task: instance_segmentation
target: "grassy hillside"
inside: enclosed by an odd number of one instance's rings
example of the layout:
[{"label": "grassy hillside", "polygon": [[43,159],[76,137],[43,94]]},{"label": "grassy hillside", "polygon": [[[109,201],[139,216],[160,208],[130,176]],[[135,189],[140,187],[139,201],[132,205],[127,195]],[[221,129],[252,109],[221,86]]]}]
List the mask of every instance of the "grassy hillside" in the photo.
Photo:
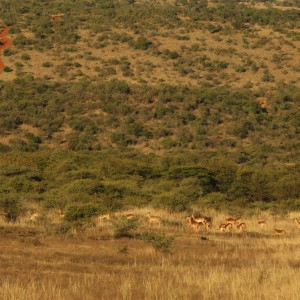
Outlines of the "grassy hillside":
[{"label": "grassy hillside", "polygon": [[0,299],[146,299],[300,299],[299,282],[300,138],[300,0],[241,1],[228,0],[0,0],[0,254],[1,260]]},{"label": "grassy hillside", "polygon": [[231,206],[288,207],[296,209],[299,203],[300,119],[299,57],[300,41],[300,18],[299,1],[225,1],[81,1],[14,1],[0,2],[2,26],[10,26],[9,37],[13,45],[2,52],[2,59],[5,66],[0,75],[0,162],[3,167],[0,184],[3,207],[21,202],[23,208],[32,205],[67,208],[76,205],[92,205],[98,211],[116,210],[127,206],[148,204],[173,210],[184,210],[195,204],[202,204],[225,208]]}]

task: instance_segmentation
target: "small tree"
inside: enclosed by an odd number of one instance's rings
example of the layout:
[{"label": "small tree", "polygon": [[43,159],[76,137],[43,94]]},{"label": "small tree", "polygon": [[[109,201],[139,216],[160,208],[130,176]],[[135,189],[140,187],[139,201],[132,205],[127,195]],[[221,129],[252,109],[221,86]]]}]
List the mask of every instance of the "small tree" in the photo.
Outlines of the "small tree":
[{"label": "small tree", "polygon": [[6,197],[0,200],[0,205],[3,211],[5,218],[8,222],[16,222],[17,218],[22,214],[23,210],[23,208],[21,204],[18,199],[14,198],[6,198]]}]

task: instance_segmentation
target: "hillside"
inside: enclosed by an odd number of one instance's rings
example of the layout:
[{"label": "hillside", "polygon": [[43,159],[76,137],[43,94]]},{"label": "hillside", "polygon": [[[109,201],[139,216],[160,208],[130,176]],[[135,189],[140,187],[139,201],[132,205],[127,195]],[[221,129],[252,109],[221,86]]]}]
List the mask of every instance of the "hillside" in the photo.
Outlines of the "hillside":
[{"label": "hillside", "polygon": [[0,162],[3,170],[0,175],[1,195],[2,199],[25,199],[26,205],[63,208],[71,205],[91,205],[97,210],[119,209],[126,206],[150,204],[170,209],[185,210],[193,203],[205,203],[217,207],[239,206],[247,204],[264,208],[276,205],[298,209],[300,194],[300,59],[300,1],[155,1],[79,1],[5,1],[0,2],[1,15],[0,28],[10,28],[7,37],[13,43],[2,51],[3,70],[0,74]]}]

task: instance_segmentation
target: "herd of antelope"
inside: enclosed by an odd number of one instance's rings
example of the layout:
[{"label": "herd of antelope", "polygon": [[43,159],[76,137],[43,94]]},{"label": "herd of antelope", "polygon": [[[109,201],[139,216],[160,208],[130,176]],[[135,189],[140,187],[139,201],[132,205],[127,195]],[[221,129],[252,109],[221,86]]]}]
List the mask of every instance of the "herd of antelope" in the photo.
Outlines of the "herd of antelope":
[{"label": "herd of antelope", "polygon": [[[212,219],[201,215],[195,216],[194,213],[186,218],[188,226],[192,229],[197,233],[201,232],[201,228],[207,232],[212,228]],[[243,232],[247,230],[247,226],[245,222],[243,222],[241,218],[230,218],[225,218],[225,222],[218,226],[218,230],[221,232],[233,232],[231,231]],[[107,223],[111,221],[112,217],[110,213],[102,214],[92,217],[92,221],[99,225]],[[161,217],[153,215],[149,212],[143,218],[150,224],[154,224],[161,225]],[[28,217],[29,222],[36,222],[41,215],[39,212],[31,212]],[[256,224],[257,228],[265,229],[269,228],[267,222],[263,220],[259,220]],[[131,213],[122,213],[121,215],[129,220],[141,216]],[[274,228],[273,235],[284,235],[288,232],[282,229]],[[61,209],[55,212],[59,219],[63,219],[65,215]],[[300,221],[295,217],[294,221],[296,228],[300,229]],[[3,219],[7,219],[6,214],[2,213]]]},{"label": "herd of antelope", "polygon": [[[192,229],[198,234],[201,230],[201,226],[207,233],[212,227],[212,222],[210,217],[205,217],[200,215],[196,217],[193,213],[192,215],[187,217],[188,226]],[[226,218],[224,223],[220,224],[218,228],[220,232],[230,232],[236,229],[239,232],[243,232],[247,230],[247,226],[245,222],[243,222],[241,218]],[[161,217],[153,215],[149,212],[144,218],[148,221],[149,224],[154,224],[161,225]],[[109,214],[99,215],[96,218],[99,224],[106,222],[111,220],[111,215]],[[263,229],[268,227],[266,221],[261,220],[257,222],[257,227]],[[273,235],[286,235],[286,230],[274,228],[274,232]],[[137,215],[131,213],[121,214],[129,220],[135,217],[139,217]],[[294,219],[294,222],[297,228],[300,229],[300,222],[298,219]]]},{"label": "herd of antelope", "polygon": [[[220,232],[230,232],[234,230],[235,228],[238,232],[242,232],[247,230],[247,226],[245,222],[244,221],[243,223],[241,218],[225,218],[226,222],[219,225],[218,228]],[[203,217],[204,216],[195,217],[193,213],[192,215],[187,217],[187,221],[190,228],[192,228],[195,232],[199,232],[201,225],[204,230],[208,231],[212,226],[211,218]],[[267,228],[267,222],[263,220],[259,220],[261,221],[257,221],[257,227],[262,229]],[[284,231],[286,230],[274,228],[273,236],[274,235],[284,235],[288,232]],[[300,221],[296,218],[295,217],[294,222],[297,228],[300,229]]]}]

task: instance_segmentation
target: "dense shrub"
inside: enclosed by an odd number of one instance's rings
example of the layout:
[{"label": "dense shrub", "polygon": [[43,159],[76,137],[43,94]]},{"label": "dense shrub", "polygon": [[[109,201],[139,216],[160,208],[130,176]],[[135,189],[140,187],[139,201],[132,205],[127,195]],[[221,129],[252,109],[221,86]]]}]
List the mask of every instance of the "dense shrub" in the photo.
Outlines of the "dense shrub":
[{"label": "dense shrub", "polygon": [[83,205],[79,205],[81,206],[75,205],[69,206],[66,211],[65,216],[65,220],[70,222],[83,221],[89,221],[91,217],[95,216],[95,215],[99,214],[100,210],[98,206],[94,204],[87,204]]}]

